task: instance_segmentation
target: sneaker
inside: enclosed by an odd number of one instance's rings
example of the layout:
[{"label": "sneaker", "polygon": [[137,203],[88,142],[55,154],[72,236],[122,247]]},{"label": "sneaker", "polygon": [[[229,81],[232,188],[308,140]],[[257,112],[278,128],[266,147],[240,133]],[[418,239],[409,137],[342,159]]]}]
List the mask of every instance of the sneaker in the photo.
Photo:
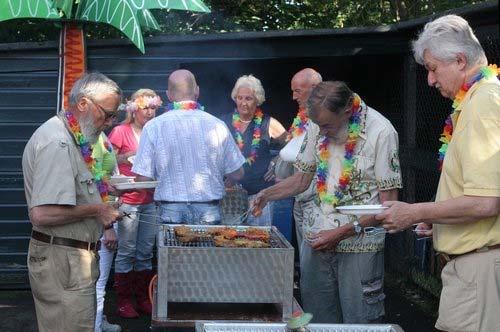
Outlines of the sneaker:
[{"label": "sneaker", "polygon": [[120,325],[108,323],[106,316],[103,316],[101,328],[102,332],[121,332],[121,328]]}]

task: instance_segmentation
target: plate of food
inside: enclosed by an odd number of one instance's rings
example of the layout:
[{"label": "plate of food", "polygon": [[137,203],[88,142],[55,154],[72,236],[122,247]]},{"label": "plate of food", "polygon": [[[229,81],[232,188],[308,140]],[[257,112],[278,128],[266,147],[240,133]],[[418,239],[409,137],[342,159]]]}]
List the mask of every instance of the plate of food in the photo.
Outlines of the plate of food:
[{"label": "plate of food", "polygon": [[110,177],[109,182],[111,185],[115,186],[116,184],[123,183],[130,183],[134,182],[135,178],[135,176],[134,176],[115,175],[114,175]]},{"label": "plate of food", "polygon": [[337,206],[336,208],[341,214],[352,215],[374,215],[382,213],[384,210],[388,208],[381,205],[348,205],[344,206]]},{"label": "plate of food", "polygon": [[135,182],[119,183],[115,184],[115,188],[119,190],[147,189],[151,189],[156,187],[159,182],[160,181],[144,181],[142,182]]}]

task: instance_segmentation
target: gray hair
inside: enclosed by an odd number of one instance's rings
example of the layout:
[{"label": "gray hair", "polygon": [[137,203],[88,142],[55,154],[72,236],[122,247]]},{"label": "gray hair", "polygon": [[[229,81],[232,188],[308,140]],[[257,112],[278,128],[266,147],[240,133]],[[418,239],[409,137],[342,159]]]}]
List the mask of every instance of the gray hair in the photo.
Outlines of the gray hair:
[{"label": "gray hair", "polygon": [[442,61],[449,62],[455,60],[460,52],[465,56],[467,63],[467,68],[477,65],[487,65],[487,60],[484,51],[473,31],[466,20],[459,16],[455,15],[446,15],[426,24],[423,30],[415,41],[412,42],[413,51],[416,62],[423,65],[424,63],[423,55],[425,50],[428,50],[433,56]]},{"label": "gray hair", "polygon": [[117,84],[106,76],[98,72],[90,72],[82,75],[74,84],[71,90],[69,97],[69,104],[73,105],[77,104],[79,100],[83,97],[87,97],[91,98],[103,93],[110,94],[117,94],[121,99],[122,91]]},{"label": "gray hair", "polygon": [[238,92],[239,88],[245,87],[250,89],[253,93],[257,103],[257,107],[263,104],[265,100],[265,92],[260,80],[254,76],[250,74],[251,75],[244,75],[238,78],[233,89],[231,93],[231,97],[236,103],[236,96]]}]

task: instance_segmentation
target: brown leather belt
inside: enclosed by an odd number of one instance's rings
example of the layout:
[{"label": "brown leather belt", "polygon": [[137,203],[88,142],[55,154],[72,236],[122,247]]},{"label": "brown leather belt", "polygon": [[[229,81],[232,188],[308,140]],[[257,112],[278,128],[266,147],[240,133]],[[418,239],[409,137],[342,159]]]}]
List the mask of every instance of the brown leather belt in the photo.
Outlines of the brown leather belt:
[{"label": "brown leather belt", "polygon": [[88,242],[67,238],[60,237],[48,235],[34,230],[33,229],[31,237],[36,240],[46,243],[65,246],[93,251],[99,251],[101,242],[99,241],[90,243]]},{"label": "brown leather belt", "polygon": [[450,261],[462,256],[471,254],[476,253],[486,252],[491,250],[498,249],[500,248],[500,244],[496,244],[491,246],[479,248],[465,253],[453,255],[444,253],[438,253],[439,257],[443,260],[443,264],[444,263],[450,262]]}]

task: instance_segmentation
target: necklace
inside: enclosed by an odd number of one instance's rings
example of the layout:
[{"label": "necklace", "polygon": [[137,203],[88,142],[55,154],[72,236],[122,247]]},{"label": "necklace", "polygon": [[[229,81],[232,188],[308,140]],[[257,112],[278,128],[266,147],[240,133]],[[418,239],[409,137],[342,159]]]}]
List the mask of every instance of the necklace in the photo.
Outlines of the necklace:
[{"label": "necklace", "polygon": [[176,110],[181,110],[190,111],[199,110],[203,111],[204,107],[200,105],[200,104],[194,101],[183,101],[179,102],[173,102],[168,104],[167,107],[167,111]]},{"label": "necklace", "polygon": [[469,82],[464,83],[461,88],[455,96],[452,106],[452,111],[450,115],[446,118],[444,128],[439,140],[442,144],[439,150],[438,159],[438,167],[441,172],[443,163],[448,147],[448,146],[451,141],[453,133],[453,125],[451,117],[454,113],[465,97],[468,90],[476,83],[484,78],[489,78],[500,74],[500,68],[497,68],[497,65],[491,64],[492,65],[481,67],[479,72],[470,79]]},{"label": "necklace", "polygon": [[[97,162],[92,156],[92,147],[81,131],[80,125],[77,120],[71,112],[64,112],[65,116],[71,132],[75,139],[76,143],[80,149],[81,154],[89,170],[92,174],[100,194],[101,198],[103,202],[107,202],[108,198],[108,190],[107,177],[103,171],[102,162]],[[104,145],[109,152],[112,152],[112,148],[106,139]]]},{"label": "necklace", "polygon": [[[257,108],[253,119],[254,127],[250,153],[245,162],[250,165],[256,161],[257,155],[257,151],[260,145],[261,135],[261,126],[263,117],[263,113],[261,109]],[[235,138],[239,148],[243,153],[244,143],[242,133],[241,124],[242,122],[239,114],[236,109],[232,117],[232,123],[235,130]]]},{"label": "necklace", "polygon": [[303,108],[299,108],[299,110],[296,116],[293,121],[291,126],[288,131],[287,140],[288,141],[304,133],[307,128],[308,121],[308,117],[304,109]]},{"label": "necklace", "polygon": [[317,177],[317,189],[320,201],[324,203],[331,204],[335,207],[345,195],[345,191],[347,190],[350,183],[354,167],[354,155],[357,139],[361,131],[361,98],[355,93],[352,108],[352,113],[349,119],[348,130],[348,136],[345,147],[343,166],[337,188],[335,191],[334,195],[328,193],[327,183],[328,171],[328,165],[330,154],[328,150],[329,142],[328,137],[324,136],[319,140],[319,162],[316,173]]}]

